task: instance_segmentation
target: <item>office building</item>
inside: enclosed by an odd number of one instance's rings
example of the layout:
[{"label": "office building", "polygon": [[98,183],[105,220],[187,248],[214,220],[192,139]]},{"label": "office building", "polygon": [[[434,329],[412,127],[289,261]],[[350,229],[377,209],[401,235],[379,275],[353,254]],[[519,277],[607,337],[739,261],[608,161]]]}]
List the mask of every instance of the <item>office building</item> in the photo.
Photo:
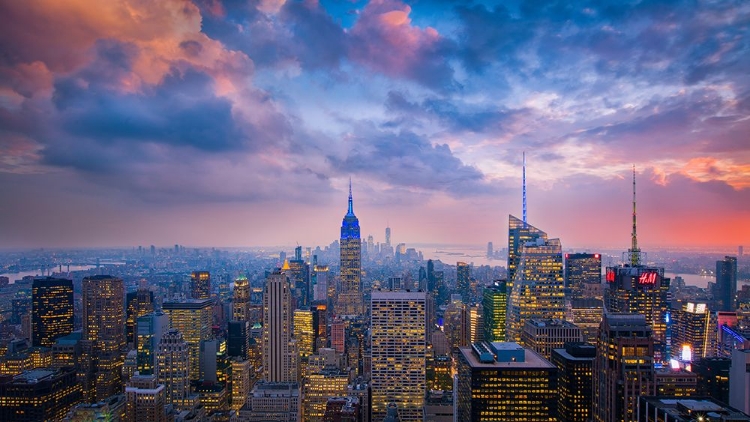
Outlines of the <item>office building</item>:
[{"label": "office building", "polygon": [[472,303],[471,290],[471,267],[467,263],[463,262],[457,262],[456,269],[456,290],[461,296],[463,303],[468,304]]},{"label": "office building", "polygon": [[750,349],[733,349],[732,354],[729,381],[729,405],[747,414],[750,414]]},{"label": "office building", "polygon": [[39,347],[51,347],[58,338],[68,335],[73,331],[74,318],[73,311],[74,307],[73,298],[73,280],[47,277],[45,278],[35,278],[32,283],[32,314],[31,318],[32,330],[32,346]]},{"label": "office building", "polygon": [[226,388],[225,384],[208,381],[193,382],[194,391],[198,394],[200,404],[208,415],[213,415],[219,412],[226,412],[228,409],[230,394]]},{"label": "office building", "polygon": [[12,377],[0,378],[0,419],[4,422],[20,422],[62,420],[71,408],[82,400],[82,393],[81,386],[77,383],[75,370],[71,368],[40,368],[31,371],[27,371]]},{"label": "office building", "polygon": [[509,304],[507,310],[507,337],[509,341],[520,342],[525,322],[532,318],[547,319],[563,319],[565,315],[564,284],[563,271],[562,248],[559,239],[546,239],[539,237],[534,241],[527,242],[519,248],[518,266],[514,274],[513,284],[509,297]]},{"label": "office building", "polygon": [[334,320],[331,324],[330,330],[331,342],[331,346],[337,353],[344,354],[346,351],[346,325],[344,321],[338,320]]},{"label": "office building", "polygon": [[504,280],[496,280],[494,284],[485,288],[483,294],[483,302],[482,300],[483,309],[484,340],[488,342],[493,342],[504,341],[506,337],[506,317],[507,295],[507,282]]},{"label": "office building", "polygon": [[371,297],[371,362],[372,367],[371,386],[372,419],[376,421],[385,418],[387,403],[397,403],[403,421],[413,421],[422,420],[426,379],[425,371],[427,347],[425,334],[426,314],[426,294],[422,292],[383,292],[373,291]]},{"label": "office building", "polygon": [[338,368],[329,366],[321,370],[312,372],[305,378],[304,385],[303,413],[305,422],[322,422],[324,419],[328,397],[338,397],[346,395],[349,380],[348,373]]},{"label": "office building", "polygon": [[655,391],[655,395],[660,396],[691,397],[696,397],[698,377],[697,374],[680,367],[670,367],[666,366],[655,370],[654,375]]},{"label": "office building", "polygon": [[95,403],[80,403],[76,405],[71,409],[63,420],[63,422],[78,422],[105,421],[120,422],[126,420],[126,398],[124,394],[119,394]]},{"label": "office building", "polygon": [[589,299],[572,299],[566,302],[566,319],[581,329],[581,333],[585,342],[592,344],[596,343],[599,328],[603,314],[603,300],[591,298]]},{"label": "office building", "polygon": [[179,331],[187,344],[189,348],[190,357],[189,361],[190,367],[190,380],[195,381],[203,378],[204,374],[202,374],[200,364],[202,360],[201,347],[202,342],[209,340],[212,336],[212,300],[208,299],[184,299],[177,301],[163,302],[162,311],[169,316],[170,323],[170,327]]},{"label": "office building", "polygon": [[147,375],[154,374],[154,370],[156,362],[156,354],[159,342],[162,336],[169,328],[169,316],[161,312],[154,312],[139,317],[136,322],[136,363],[138,372],[142,375]]},{"label": "office building", "polygon": [[249,281],[246,277],[242,276],[235,280],[234,287],[232,307],[232,320],[237,321],[250,321],[250,307],[251,305]]},{"label": "office building", "polygon": [[246,403],[251,391],[251,372],[253,368],[248,360],[240,357],[233,357],[231,360],[231,402],[230,406],[232,410],[239,411]]},{"label": "office building", "polygon": [[298,354],[300,361],[306,361],[315,351],[317,328],[315,323],[317,319],[317,313],[306,309],[295,309],[293,312],[293,335],[296,341]]},{"label": "office building", "polygon": [[730,358],[709,357],[695,361],[692,365],[691,370],[698,375],[698,384],[697,395],[700,397],[710,397],[723,403],[729,403],[729,376],[732,359]]},{"label": "office building", "polygon": [[596,356],[596,346],[585,343],[567,343],[564,348],[557,348],[552,351],[551,361],[558,369],[558,391],[557,398],[558,422],[588,422],[591,417],[592,401],[593,363]]},{"label": "office building", "polygon": [[715,314],[710,311],[705,303],[699,303],[687,302],[679,309],[672,310],[672,345],[671,349],[673,356],[683,361],[690,362],[702,358],[715,356],[717,349],[717,339]]},{"label": "office building", "polygon": [[489,343],[483,342],[460,348],[458,356],[457,383],[456,420],[473,422],[521,420],[530,422],[555,420],[557,404],[557,368],[547,360],[532,350],[526,349],[515,343]]},{"label": "office building", "polygon": [[665,362],[669,354],[667,338],[667,315],[669,311],[669,295],[670,279],[664,276],[664,268],[648,266],[642,263],[643,257],[637,243],[636,196],[635,169],[633,175],[633,202],[631,246],[627,253],[629,262],[623,266],[607,267],[605,278],[608,285],[605,301],[605,307],[609,313],[632,313],[644,315],[646,324],[651,327],[655,343],[655,359],[660,362]]},{"label": "office building", "polygon": [[264,422],[268,421],[287,422],[302,422],[301,409],[301,397],[299,385],[295,383],[272,383],[259,381],[254,387],[250,395],[248,409],[240,412],[240,419],[250,422]]},{"label": "office building", "polygon": [[445,309],[443,317],[443,329],[451,349],[468,345],[469,343],[469,334],[468,330],[469,322],[469,316],[467,311],[467,307],[461,300],[460,295],[453,295],[454,297]]},{"label": "office building", "polygon": [[326,406],[323,421],[326,422],[358,422],[363,421],[361,407],[358,397],[346,396],[344,397],[329,397],[326,402]]},{"label": "office building", "polygon": [[713,291],[714,298],[718,306],[718,310],[723,311],[736,311],[737,281],[737,257],[726,256],[724,259],[716,262],[716,282]]},{"label": "office building", "polygon": [[468,313],[468,322],[469,326],[467,328],[469,343],[472,343],[484,341],[484,325],[483,320],[484,312],[481,304],[469,306]]},{"label": "office building", "polygon": [[130,380],[125,390],[126,402],[126,411],[125,422],[167,422],[167,403],[165,386],[158,383],[156,375],[135,375]]},{"label": "office building", "polygon": [[191,274],[190,284],[191,290],[191,298],[200,300],[211,299],[211,279],[209,271],[193,271]]},{"label": "office building", "polygon": [[337,299],[336,314],[355,316],[364,314],[363,293],[361,282],[361,243],[359,222],[353,211],[353,203],[351,185],[350,181],[349,189],[348,210],[342,221],[340,243],[340,269],[341,289]]},{"label": "office building", "polygon": [[134,292],[127,292],[126,297],[126,341],[128,345],[134,346],[136,341],[136,322],[139,317],[145,315],[154,311],[154,297],[153,292],[148,289],[145,280],[141,280],[138,289]]},{"label": "office building", "polygon": [[565,254],[565,269],[564,274],[566,291],[569,292],[570,299],[587,298],[585,294],[587,290],[585,285],[601,284],[601,255],[588,253],[574,253],[572,254]]},{"label": "office building", "polygon": [[279,271],[275,271],[267,277],[263,298],[263,318],[262,351],[264,380],[272,383],[297,382],[297,353],[294,341],[292,337],[293,321],[293,312],[292,293],[289,279],[285,272],[288,268],[287,264]]},{"label": "office building", "polygon": [[642,395],[653,395],[655,391],[653,362],[654,344],[651,327],[646,323],[645,315],[605,313],[601,325],[599,338],[597,342],[597,355],[594,362],[593,377],[593,419],[597,422],[609,422],[632,421],[636,416],[635,412],[638,397]]},{"label": "office building", "polygon": [[84,389],[84,397],[90,402],[97,402],[122,392],[122,383],[120,377],[124,360],[122,352],[126,345],[124,328],[125,322],[125,296],[123,280],[118,278],[105,275],[84,278],[82,282],[83,312],[83,340],[91,343],[92,353],[87,355],[89,367],[87,378],[94,377],[93,384],[89,382]]},{"label": "office building", "polygon": [[529,224],[524,220],[519,219],[513,215],[509,215],[508,253],[507,262],[508,282],[508,286],[509,295],[512,290],[516,275],[516,271],[520,262],[522,249],[525,244],[529,242],[535,243],[538,239],[547,240],[547,234],[544,232]]},{"label": "office building", "polygon": [[295,258],[289,261],[289,269],[288,273],[293,293],[293,299],[294,307],[297,308],[309,307],[311,302],[310,281],[310,266],[302,257],[302,246],[295,247]]},{"label": "office building", "polygon": [[227,333],[227,354],[231,357],[239,357],[247,359],[249,356],[250,332],[250,322],[243,320],[237,320],[235,321],[229,321]]},{"label": "office building", "polygon": [[654,396],[641,396],[639,400],[637,416],[633,421],[643,422],[750,422],[750,416],[741,412],[736,409],[714,399],[705,397]]},{"label": "office building", "polygon": [[183,408],[189,397],[190,375],[191,368],[190,359],[190,352],[188,344],[184,339],[180,331],[173,328],[166,332],[162,337],[158,345],[157,355],[156,374],[158,383],[164,385],[167,403],[171,403],[178,408]]},{"label": "office building", "polygon": [[523,346],[535,351],[548,360],[551,358],[552,350],[564,348],[566,343],[579,343],[583,340],[580,328],[569,322],[564,320],[544,319],[531,319],[526,321],[522,335],[522,340]]}]

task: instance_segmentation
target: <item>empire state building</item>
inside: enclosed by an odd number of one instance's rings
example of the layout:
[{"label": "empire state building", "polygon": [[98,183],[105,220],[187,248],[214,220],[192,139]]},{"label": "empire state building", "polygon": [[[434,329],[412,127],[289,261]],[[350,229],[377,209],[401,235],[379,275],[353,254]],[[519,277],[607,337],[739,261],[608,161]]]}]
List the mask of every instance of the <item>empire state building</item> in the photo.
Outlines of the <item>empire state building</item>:
[{"label": "empire state building", "polygon": [[340,249],[340,271],[341,287],[336,308],[337,315],[358,316],[364,314],[363,295],[361,280],[361,246],[359,222],[353,211],[353,203],[351,185],[351,180],[349,187],[348,210],[344,217],[341,228]]}]

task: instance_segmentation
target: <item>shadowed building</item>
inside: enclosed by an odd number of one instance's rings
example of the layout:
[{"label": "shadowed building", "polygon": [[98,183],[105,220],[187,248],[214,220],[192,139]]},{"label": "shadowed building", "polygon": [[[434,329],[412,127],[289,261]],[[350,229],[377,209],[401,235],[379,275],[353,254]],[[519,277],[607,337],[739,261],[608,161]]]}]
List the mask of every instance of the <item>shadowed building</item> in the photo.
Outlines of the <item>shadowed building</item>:
[{"label": "shadowed building", "polygon": [[68,335],[73,331],[74,312],[73,293],[73,284],[72,280],[48,277],[44,278],[34,278],[32,285],[32,315],[31,319],[32,327],[32,346],[38,346],[51,348],[56,339]]}]

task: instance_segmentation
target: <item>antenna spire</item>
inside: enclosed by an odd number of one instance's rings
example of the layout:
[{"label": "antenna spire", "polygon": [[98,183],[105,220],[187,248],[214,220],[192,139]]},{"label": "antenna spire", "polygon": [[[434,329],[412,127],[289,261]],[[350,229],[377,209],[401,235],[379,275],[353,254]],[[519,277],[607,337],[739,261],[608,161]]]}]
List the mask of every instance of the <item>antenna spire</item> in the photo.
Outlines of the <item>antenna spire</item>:
[{"label": "antenna spire", "polygon": [[350,176],[349,184],[349,188],[348,207],[348,215],[353,215],[353,207],[352,188],[352,183],[351,178]]},{"label": "antenna spire", "polygon": [[636,176],[635,167],[633,164],[633,200],[632,223],[632,242],[630,251],[630,262],[631,266],[636,266],[640,265],[641,261],[641,257],[640,250],[637,244],[637,224],[636,201]]},{"label": "antenna spire", "polygon": [[527,223],[527,206],[526,183],[526,165],[525,150],[523,153],[523,161],[522,184],[522,193],[523,197],[522,202],[522,219],[525,227]]}]

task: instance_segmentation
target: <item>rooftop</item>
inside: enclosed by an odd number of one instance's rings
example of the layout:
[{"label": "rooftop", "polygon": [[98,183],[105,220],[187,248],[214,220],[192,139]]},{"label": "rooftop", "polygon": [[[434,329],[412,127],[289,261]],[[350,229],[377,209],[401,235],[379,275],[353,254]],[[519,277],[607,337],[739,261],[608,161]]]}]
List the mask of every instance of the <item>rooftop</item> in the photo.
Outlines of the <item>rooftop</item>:
[{"label": "rooftop", "polygon": [[524,355],[524,361],[500,361],[494,360],[491,362],[480,359],[469,346],[459,348],[460,352],[471,367],[477,369],[530,369],[528,368],[550,369],[557,368],[546,359],[534,351],[529,349],[523,348],[515,343],[496,342],[491,344],[497,352],[506,352],[523,351]]}]

